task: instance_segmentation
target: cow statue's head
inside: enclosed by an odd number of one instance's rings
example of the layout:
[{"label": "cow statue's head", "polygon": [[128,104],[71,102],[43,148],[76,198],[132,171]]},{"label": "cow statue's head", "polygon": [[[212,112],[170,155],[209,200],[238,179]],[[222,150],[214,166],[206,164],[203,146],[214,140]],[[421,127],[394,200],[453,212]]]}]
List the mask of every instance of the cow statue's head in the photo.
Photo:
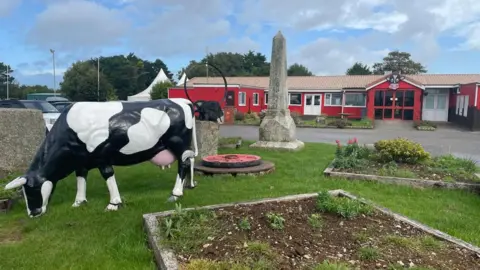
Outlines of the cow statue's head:
[{"label": "cow statue's head", "polygon": [[199,114],[198,120],[203,121],[209,121],[218,122],[219,124],[223,124],[224,118],[224,114],[219,102],[215,101],[205,101],[201,100],[203,101],[198,101],[194,103],[197,108],[196,109],[196,110]]},{"label": "cow statue's head", "polygon": [[51,195],[54,189],[54,184],[50,181],[41,181],[38,177],[34,176],[21,176],[13,180],[5,186],[5,189],[12,189],[20,187],[22,188],[23,193],[27,209],[27,214],[31,217],[36,217],[41,215],[45,213],[47,208],[48,203]]}]

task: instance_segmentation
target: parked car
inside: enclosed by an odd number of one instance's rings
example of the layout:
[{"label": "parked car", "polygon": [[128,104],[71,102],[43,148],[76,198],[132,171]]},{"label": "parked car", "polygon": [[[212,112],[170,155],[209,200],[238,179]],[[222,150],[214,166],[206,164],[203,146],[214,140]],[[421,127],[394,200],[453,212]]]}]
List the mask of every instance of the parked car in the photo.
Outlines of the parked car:
[{"label": "parked car", "polygon": [[66,101],[50,101],[49,103],[53,105],[60,113],[68,106],[74,102]]},{"label": "parked car", "polygon": [[46,101],[40,100],[0,100],[0,108],[17,108],[32,109],[36,109],[42,111],[47,131],[47,133],[51,129],[53,125],[60,115],[60,113],[53,105]]}]

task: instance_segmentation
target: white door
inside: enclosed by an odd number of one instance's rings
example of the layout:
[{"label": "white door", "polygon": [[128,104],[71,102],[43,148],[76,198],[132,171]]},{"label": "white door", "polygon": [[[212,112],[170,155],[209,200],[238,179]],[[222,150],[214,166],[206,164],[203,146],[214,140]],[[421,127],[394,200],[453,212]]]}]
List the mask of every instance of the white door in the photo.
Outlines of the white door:
[{"label": "white door", "polygon": [[321,113],[321,95],[319,94],[305,94],[304,116],[305,115],[320,115]]},{"label": "white door", "polygon": [[426,96],[424,96],[423,106],[422,119],[430,121],[439,121],[448,122],[448,94],[434,94],[430,93]]}]

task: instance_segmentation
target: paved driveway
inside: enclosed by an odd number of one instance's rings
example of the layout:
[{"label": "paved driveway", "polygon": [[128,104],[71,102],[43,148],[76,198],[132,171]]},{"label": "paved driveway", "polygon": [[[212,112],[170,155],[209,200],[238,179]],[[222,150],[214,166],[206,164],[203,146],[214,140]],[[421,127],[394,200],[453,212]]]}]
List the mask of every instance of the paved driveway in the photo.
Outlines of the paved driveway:
[{"label": "paved driveway", "polygon": [[[448,126],[442,126],[433,132],[421,131],[413,130],[411,123],[385,122],[387,123],[376,122],[376,128],[372,130],[329,129],[297,128],[297,138],[305,142],[315,142],[334,143],[338,139],[345,143],[349,139],[355,137],[362,143],[370,144],[382,139],[389,139],[399,137],[405,137],[420,143],[424,146],[425,149],[435,155],[451,153],[455,155],[472,158],[480,162],[480,133],[467,131]],[[252,126],[226,126],[221,126],[220,135],[229,137],[238,136],[251,140],[258,140],[258,127]]]}]

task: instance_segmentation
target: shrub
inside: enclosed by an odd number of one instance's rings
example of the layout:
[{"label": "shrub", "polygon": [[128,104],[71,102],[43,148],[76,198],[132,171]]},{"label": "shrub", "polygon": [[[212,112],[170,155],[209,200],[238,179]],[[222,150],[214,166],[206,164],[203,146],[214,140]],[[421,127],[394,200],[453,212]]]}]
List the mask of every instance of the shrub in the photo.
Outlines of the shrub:
[{"label": "shrub", "polygon": [[430,121],[427,121],[417,120],[415,121],[414,122],[414,126],[415,128],[420,127],[430,127],[437,128],[437,125],[434,123]]},{"label": "shrub", "polygon": [[266,110],[261,110],[261,111],[258,115],[261,121],[262,120],[263,120],[266,115]]},{"label": "shrub", "polygon": [[405,138],[397,138],[395,139],[385,140],[381,140],[375,143],[374,146],[377,151],[378,159],[381,162],[385,162],[385,163],[393,161],[400,163],[416,164],[423,161],[430,159],[430,154],[424,150],[422,146],[418,143],[409,140]]},{"label": "shrub", "polygon": [[355,138],[348,141],[347,145],[342,146],[339,140],[336,141],[337,147],[335,154],[335,159],[332,165],[336,168],[348,169],[349,168],[357,168],[363,166],[367,163],[372,151],[368,148],[359,146],[356,138]]},{"label": "shrub", "polygon": [[321,212],[325,212],[335,214],[348,219],[352,219],[360,215],[370,215],[374,213],[374,208],[359,201],[344,197],[335,197],[331,196],[327,191],[323,191],[318,194],[316,205],[317,210]]},{"label": "shrub", "polygon": [[169,81],[165,81],[167,82],[160,82],[154,85],[151,91],[150,95],[152,100],[163,99],[169,98],[168,97],[168,90],[169,88],[175,86]]},{"label": "shrub", "polygon": [[347,119],[337,118],[333,118],[335,119],[330,119],[327,123],[328,126],[334,126],[338,128],[345,128],[347,126],[352,126],[352,123]]},{"label": "shrub", "polygon": [[294,121],[296,125],[301,125],[303,121],[302,122],[301,115],[297,112],[294,111],[290,113],[290,114]]},{"label": "shrub", "polygon": [[244,120],[247,121],[252,122],[259,121],[260,119],[260,117],[256,114],[258,113],[252,112],[250,113],[248,113],[244,115]]},{"label": "shrub", "polygon": [[243,112],[237,111],[235,113],[235,120],[238,121],[244,121],[245,117],[245,114]]}]

